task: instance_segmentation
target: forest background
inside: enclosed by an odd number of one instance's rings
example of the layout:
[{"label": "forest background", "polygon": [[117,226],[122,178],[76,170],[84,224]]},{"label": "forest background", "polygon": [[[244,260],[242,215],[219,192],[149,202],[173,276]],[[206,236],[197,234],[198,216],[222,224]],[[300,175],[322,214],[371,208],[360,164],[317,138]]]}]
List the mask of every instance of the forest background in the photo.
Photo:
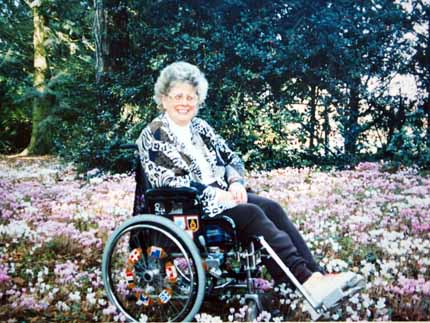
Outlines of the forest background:
[{"label": "forest background", "polygon": [[197,65],[206,73],[210,87],[208,98],[200,113],[241,155],[249,169],[270,169],[287,166],[336,166],[340,168],[353,166],[361,161],[384,160],[389,167],[417,165],[425,170],[430,164],[430,2],[421,0],[405,1],[374,0],[370,1],[338,0],[243,1],[237,0],[207,1],[80,0],[0,0],[0,153],[55,154],[75,163],[81,171],[97,168],[117,172],[132,169],[131,153],[116,150],[117,143],[135,140],[143,127],[159,113],[152,99],[154,83],[162,67],[181,59]]},{"label": "forest background", "polygon": [[[210,87],[207,102],[199,112],[246,161],[248,185],[259,194],[277,200],[301,231],[311,250],[328,272],[353,270],[367,279],[367,287],[329,315],[332,321],[430,321],[430,303],[430,4],[430,0],[314,0],[256,1],[222,0],[203,1],[127,0],[0,0],[0,321],[45,322],[125,321],[125,317],[106,299],[101,276],[101,255],[107,238],[132,212],[135,183],[131,170],[135,159],[132,152],[119,150],[117,144],[135,141],[142,128],[159,113],[152,99],[154,83],[162,68],[172,62],[182,60],[198,65],[205,73]],[[260,273],[279,315],[262,312],[257,321],[305,321],[310,319],[302,310],[302,299],[290,289],[272,286],[268,276]],[[220,301],[206,300],[196,320],[200,322],[245,321],[243,296],[225,293]],[[55,155],[66,161],[60,165],[57,157],[8,158],[17,155]]]}]

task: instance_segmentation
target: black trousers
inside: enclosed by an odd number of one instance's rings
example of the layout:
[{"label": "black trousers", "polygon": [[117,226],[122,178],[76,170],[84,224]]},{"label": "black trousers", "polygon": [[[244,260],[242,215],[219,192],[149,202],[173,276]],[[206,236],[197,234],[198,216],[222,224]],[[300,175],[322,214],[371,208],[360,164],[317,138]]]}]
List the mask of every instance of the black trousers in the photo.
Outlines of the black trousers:
[{"label": "black trousers", "polygon": [[[277,203],[267,198],[261,197],[252,193],[248,193],[248,203],[238,205],[231,209],[225,211],[222,213],[233,219],[237,227],[239,239],[245,243],[254,236],[263,236],[268,243],[274,250],[292,272],[295,277],[302,283],[308,279],[313,272],[322,271],[314,259],[303,238],[295,226],[290,220],[281,206]],[[264,263],[276,282],[288,282],[287,277],[279,267],[273,260],[269,260]]]}]

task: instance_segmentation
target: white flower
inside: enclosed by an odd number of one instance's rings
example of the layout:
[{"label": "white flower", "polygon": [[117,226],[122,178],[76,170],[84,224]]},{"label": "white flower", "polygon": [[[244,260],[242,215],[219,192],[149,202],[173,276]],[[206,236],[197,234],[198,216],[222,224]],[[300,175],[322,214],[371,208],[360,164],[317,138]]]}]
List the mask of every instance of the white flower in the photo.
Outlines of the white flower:
[{"label": "white flower", "polygon": [[375,265],[371,263],[366,262],[364,266],[362,267],[360,271],[366,276],[370,276],[369,275],[375,272]]},{"label": "white flower", "polygon": [[65,303],[61,301],[60,301],[56,304],[56,308],[60,311],[66,312],[70,310],[70,307]]},{"label": "white flower", "polygon": [[354,304],[358,304],[359,303],[359,299],[358,294],[355,294],[354,296],[350,298],[350,302]]},{"label": "white flower", "polygon": [[87,176],[89,176],[89,177],[97,175],[100,171],[98,168],[95,168],[87,172]]},{"label": "white flower", "polygon": [[378,310],[384,309],[385,307],[385,303],[386,299],[383,297],[381,298],[379,298],[375,306]]},{"label": "white flower", "polygon": [[69,299],[74,302],[80,302],[81,300],[80,292],[78,291],[75,292],[70,294],[69,295]]},{"label": "white flower", "polygon": [[339,317],[340,317],[338,313],[336,313],[332,315],[331,318],[331,319],[335,321],[339,319]]},{"label": "white flower", "polygon": [[[100,177],[94,177],[90,179],[89,182],[94,185],[100,184],[102,183],[104,179]],[[121,319],[119,316],[118,319]]]},{"label": "white flower", "polygon": [[340,259],[332,259],[327,265],[327,270],[330,272],[334,272],[332,271],[338,272],[343,270],[341,269],[346,269],[348,266],[348,264],[344,261]]},{"label": "white flower", "polygon": [[26,238],[24,237],[30,238],[34,236],[34,232],[30,229],[25,221],[11,221],[9,224],[5,225],[0,225],[0,235],[4,235],[8,236],[12,238]]},{"label": "white flower", "polygon": [[357,313],[358,312],[354,312],[351,316],[351,320],[355,321],[359,321],[360,318],[359,317]]},{"label": "white flower", "polygon": [[371,300],[368,294],[362,294],[363,301],[362,303],[365,308],[368,308],[374,303],[373,300]]},{"label": "white flower", "polygon": [[197,322],[208,323],[222,323],[222,320],[219,318],[221,317],[215,316],[216,317],[206,314],[207,313],[203,313],[201,314],[197,314],[195,317],[195,318]]},{"label": "white flower", "polygon": [[258,321],[256,322],[269,322],[271,318],[271,314],[270,313],[266,311],[262,311],[259,316],[258,316],[256,320]]},{"label": "white flower", "polygon": [[290,306],[291,310],[295,310],[295,309],[297,306],[297,301],[293,301],[295,302],[292,302]]},{"label": "white flower", "polygon": [[86,297],[87,302],[91,305],[95,305],[97,301],[96,296],[95,298],[96,293],[94,292],[92,293],[88,293]]}]

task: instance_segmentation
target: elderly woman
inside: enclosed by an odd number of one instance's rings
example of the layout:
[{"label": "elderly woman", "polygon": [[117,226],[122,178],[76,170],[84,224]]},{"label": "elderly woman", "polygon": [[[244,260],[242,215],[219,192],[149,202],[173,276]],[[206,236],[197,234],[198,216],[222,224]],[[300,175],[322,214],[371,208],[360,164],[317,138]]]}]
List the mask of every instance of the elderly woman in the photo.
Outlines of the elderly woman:
[{"label": "elderly woman", "polygon": [[[204,208],[204,216],[215,217],[221,214],[229,216],[235,222],[240,239],[246,240],[253,236],[263,236],[270,245],[290,269],[295,276],[315,299],[322,299],[328,293],[350,278],[343,275],[323,275],[301,235],[279,204],[271,200],[245,191],[244,166],[241,160],[228,146],[209,124],[196,116],[207,95],[208,83],[203,73],[195,66],[185,62],[176,62],[163,69],[155,85],[155,100],[162,113],[143,130],[137,141],[142,165],[152,187],[192,187],[197,190]],[[288,279],[274,262],[267,262],[267,268],[278,283]]]}]

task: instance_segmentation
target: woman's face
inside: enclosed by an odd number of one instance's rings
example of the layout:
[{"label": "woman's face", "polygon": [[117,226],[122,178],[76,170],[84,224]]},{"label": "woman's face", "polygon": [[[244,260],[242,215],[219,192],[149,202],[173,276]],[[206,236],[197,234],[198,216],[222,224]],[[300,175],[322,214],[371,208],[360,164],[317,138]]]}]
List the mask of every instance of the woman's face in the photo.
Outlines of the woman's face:
[{"label": "woman's face", "polygon": [[167,95],[162,96],[162,104],[165,111],[172,121],[181,126],[185,126],[189,124],[194,116],[197,114],[197,110],[198,98],[195,87],[188,83],[184,83],[180,82],[173,85]]}]

